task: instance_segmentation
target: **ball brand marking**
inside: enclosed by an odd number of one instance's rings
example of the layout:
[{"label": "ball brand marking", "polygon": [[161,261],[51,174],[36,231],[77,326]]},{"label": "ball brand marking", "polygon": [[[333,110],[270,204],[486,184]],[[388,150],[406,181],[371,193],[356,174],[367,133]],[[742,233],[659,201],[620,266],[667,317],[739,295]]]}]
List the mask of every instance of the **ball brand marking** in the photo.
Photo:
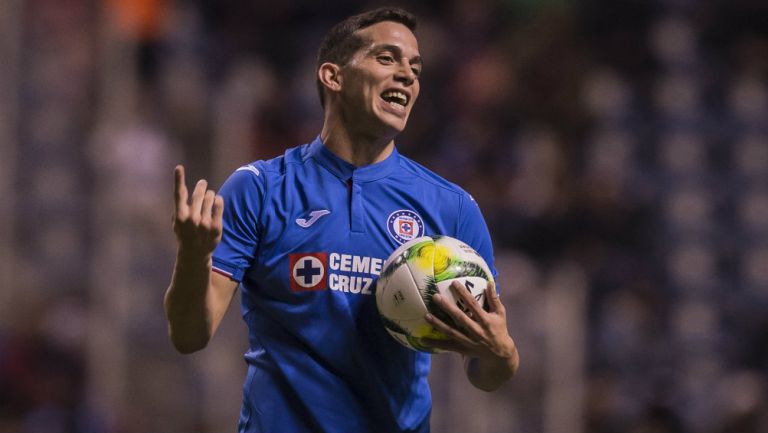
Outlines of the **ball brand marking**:
[{"label": "ball brand marking", "polygon": [[397,306],[403,301],[406,299],[402,293],[403,292],[399,290],[393,294],[393,303]]}]

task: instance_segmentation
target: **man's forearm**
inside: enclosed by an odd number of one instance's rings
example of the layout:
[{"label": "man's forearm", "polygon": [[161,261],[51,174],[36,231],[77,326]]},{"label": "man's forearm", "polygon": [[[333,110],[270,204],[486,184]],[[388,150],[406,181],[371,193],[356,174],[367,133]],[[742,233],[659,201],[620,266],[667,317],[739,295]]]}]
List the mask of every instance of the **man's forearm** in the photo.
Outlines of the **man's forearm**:
[{"label": "man's forearm", "polygon": [[171,282],[165,294],[164,305],[169,328],[169,334],[175,348],[182,353],[190,353],[204,348],[210,339],[211,335],[210,317],[206,301],[211,273],[211,256],[191,256],[178,252]]},{"label": "man's forearm", "polygon": [[492,391],[497,389],[513,376],[516,372],[519,366],[519,355],[516,346],[513,344],[510,352],[498,357],[480,358],[465,358],[465,367],[467,376],[470,382],[476,387],[485,391]]}]

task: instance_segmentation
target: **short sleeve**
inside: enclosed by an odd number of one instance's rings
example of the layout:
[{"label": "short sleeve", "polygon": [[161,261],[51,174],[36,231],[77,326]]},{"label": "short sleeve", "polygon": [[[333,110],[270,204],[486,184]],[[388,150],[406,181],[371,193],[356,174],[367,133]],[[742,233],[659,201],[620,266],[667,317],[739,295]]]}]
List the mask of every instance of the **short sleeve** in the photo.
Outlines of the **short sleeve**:
[{"label": "short sleeve", "polygon": [[213,270],[226,275],[236,281],[241,282],[245,273],[254,263],[261,233],[260,215],[266,189],[265,174],[263,170],[258,168],[259,163],[254,163],[239,168],[227,179],[218,193],[224,198],[223,229],[222,239],[213,254]]},{"label": "short sleeve", "polygon": [[468,193],[464,193],[461,198],[458,227],[456,237],[469,245],[479,253],[487,263],[495,280],[498,274],[494,264],[494,256],[492,242],[488,228],[477,202]]}]

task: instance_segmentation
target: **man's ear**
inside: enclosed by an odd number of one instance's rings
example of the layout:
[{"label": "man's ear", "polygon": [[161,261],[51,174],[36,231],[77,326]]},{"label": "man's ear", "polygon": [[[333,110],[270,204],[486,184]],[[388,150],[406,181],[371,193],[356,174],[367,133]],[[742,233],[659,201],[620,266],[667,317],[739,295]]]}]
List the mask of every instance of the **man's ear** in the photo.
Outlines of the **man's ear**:
[{"label": "man's ear", "polygon": [[326,62],[319,66],[317,74],[319,80],[325,88],[332,92],[340,92],[342,84],[341,70],[340,66],[330,62]]}]

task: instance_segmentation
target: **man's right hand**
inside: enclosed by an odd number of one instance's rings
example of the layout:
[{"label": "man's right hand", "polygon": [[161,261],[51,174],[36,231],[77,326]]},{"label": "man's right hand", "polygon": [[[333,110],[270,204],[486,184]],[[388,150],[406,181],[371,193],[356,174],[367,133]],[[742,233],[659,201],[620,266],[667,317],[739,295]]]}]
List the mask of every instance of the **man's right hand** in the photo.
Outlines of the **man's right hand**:
[{"label": "man's right hand", "polygon": [[215,248],[221,239],[222,234],[223,198],[207,188],[207,181],[203,179],[199,180],[195,186],[190,203],[188,191],[185,182],[185,173],[183,165],[177,165],[175,169],[175,205],[173,223],[174,230],[176,234],[180,256],[188,257],[209,258]]},{"label": "man's right hand", "polygon": [[212,271],[212,253],[222,237],[223,198],[211,190],[207,190],[207,182],[203,180],[198,181],[190,199],[185,182],[184,167],[180,165],[175,168],[175,204],[173,224],[178,243],[177,258],[172,279],[164,298],[164,305],[169,327],[169,335],[176,349],[182,353],[191,353],[205,347],[217,329],[237,288],[237,282]]}]

